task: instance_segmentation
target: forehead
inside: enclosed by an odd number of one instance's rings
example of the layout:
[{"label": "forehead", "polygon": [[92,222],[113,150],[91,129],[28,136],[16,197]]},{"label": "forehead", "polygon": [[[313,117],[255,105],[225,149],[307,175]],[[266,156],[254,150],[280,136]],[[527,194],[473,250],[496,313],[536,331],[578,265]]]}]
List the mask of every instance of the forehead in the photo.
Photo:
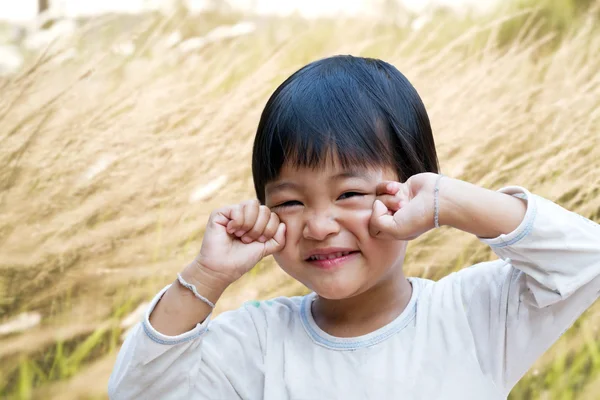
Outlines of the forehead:
[{"label": "forehead", "polygon": [[326,166],[312,167],[301,167],[285,165],[282,168],[278,177],[273,183],[285,180],[301,181],[305,179],[312,180],[336,180],[352,178],[368,178],[376,173],[373,169],[359,166],[347,168],[342,167],[338,165],[332,165],[330,164]]},{"label": "forehead", "polygon": [[317,184],[326,184],[339,182],[351,179],[354,180],[361,180],[370,183],[376,184],[383,180],[396,180],[396,175],[391,167],[363,166],[342,167],[338,162],[328,162],[316,167],[307,167],[284,164],[278,177],[274,180],[268,183],[265,188],[267,194],[274,193],[284,189],[293,188],[300,188]]}]

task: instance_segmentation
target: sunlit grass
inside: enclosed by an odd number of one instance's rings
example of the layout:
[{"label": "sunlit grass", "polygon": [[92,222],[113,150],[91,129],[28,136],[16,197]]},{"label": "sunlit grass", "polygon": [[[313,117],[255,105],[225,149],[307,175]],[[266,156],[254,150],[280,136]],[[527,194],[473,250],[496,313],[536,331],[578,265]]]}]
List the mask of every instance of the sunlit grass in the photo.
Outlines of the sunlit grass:
[{"label": "sunlit grass", "polygon": [[[354,20],[304,22],[296,19],[262,21],[248,36],[213,44],[186,56],[161,44],[165,36],[179,27],[188,35],[204,33],[218,22],[235,22],[240,16],[230,17],[198,27],[198,20],[152,19],[135,24],[138,35],[104,29],[104,45],[85,53],[95,34],[77,40],[83,54],[63,66],[54,65],[52,50],[36,59],[19,77],[0,81],[0,260],[0,318],[7,319],[26,311],[37,311],[44,315],[40,327],[0,338],[0,396],[24,398],[104,397],[109,368],[121,343],[121,320],[168,282],[197,252],[208,214],[216,207],[254,196],[250,170],[251,143],[260,112],[269,94],[285,77],[305,63],[321,57],[343,53],[377,57],[393,62],[417,86],[430,113],[443,173],[494,189],[509,184],[519,184],[587,217],[600,221],[600,35],[579,11],[572,13],[562,29],[545,22],[549,6],[536,11],[482,21],[441,15],[418,33],[401,27]],[[600,378],[600,309],[595,304],[514,389],[513,399],[546,398],[573,399],[592,390]],[[490,250],[468,234],[444,229],[430,233],[410,244],[406,265],[407,274],[437,279],[462,267],[494,257]],[[236,306],[247,299],[304,294],[307,289],[285,275],[267,258],[231,287],[219,304],[219,311]],[[111,53],[110,44],[134,36],[137,51],[129,57]],[[223,186],[205,200],[193,201],[191,193],[225,176]]]}]

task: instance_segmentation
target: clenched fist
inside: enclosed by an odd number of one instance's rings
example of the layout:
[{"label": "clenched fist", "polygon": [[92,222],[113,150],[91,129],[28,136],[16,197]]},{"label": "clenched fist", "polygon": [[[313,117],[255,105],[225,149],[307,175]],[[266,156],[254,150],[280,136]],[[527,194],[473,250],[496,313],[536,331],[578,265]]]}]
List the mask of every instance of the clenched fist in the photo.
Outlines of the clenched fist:
[{"label": "clenched fist", "polygon": [[201,249],[196,259],[196,265],[225,285],[231,284],[252,268],[264,257],[279,251],[285,246],[285,225],[280,221],[278,216],[267,207],[259,204],[258,200],[251,200],[239,204],[218,209],[212,212],[208,221]]}]

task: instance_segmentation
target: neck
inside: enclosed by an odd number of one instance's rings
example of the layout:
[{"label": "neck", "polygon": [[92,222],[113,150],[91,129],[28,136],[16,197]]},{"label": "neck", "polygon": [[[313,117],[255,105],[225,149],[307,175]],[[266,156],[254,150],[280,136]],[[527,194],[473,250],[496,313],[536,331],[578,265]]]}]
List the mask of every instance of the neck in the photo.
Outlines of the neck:
[{"label": "neck", "polygon": [[326,332],[334,336],[343,337],[351,337],[363,335],[374,331],[388,324],[401,314],[409,303],[412,293],[412,286],[403,274],[402,265],[392,270],[390,274],[375,285],[362,293],[352,297],[338,300],[334,300],[317,297],[312,306],[312,313],[317,325]]}]

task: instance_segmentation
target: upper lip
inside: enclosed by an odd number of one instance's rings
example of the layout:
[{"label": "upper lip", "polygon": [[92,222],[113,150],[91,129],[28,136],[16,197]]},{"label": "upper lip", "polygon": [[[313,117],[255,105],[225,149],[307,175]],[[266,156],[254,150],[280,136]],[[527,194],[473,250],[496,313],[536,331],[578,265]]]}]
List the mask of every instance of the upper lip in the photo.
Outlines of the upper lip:
[{"label": "upper lip", "polygon": [[318,248],[311,251],[305,256],[305,260],[309,259],[311,257],[317,255],[328,255],[333,253],[348,252],[354,252],[358,250],[350,248],[334,247],[328,247],[326,248]]}]

